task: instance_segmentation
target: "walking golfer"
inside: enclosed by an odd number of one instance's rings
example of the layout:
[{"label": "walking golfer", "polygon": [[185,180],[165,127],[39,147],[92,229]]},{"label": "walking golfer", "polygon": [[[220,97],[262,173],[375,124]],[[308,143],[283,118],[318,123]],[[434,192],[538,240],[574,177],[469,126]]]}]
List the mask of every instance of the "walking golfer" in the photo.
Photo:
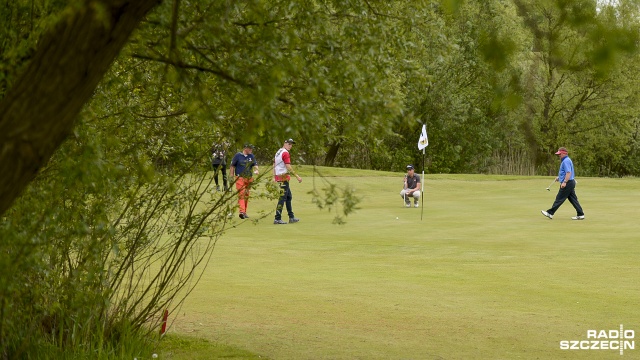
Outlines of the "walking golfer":
[{"label": "walking golfer", "polygon": [[299,221],[299,219],[295,217],[292,208],[292,194],[289,186],[290,174],[294,175],[297,179],[299,183],[302,182],[302,178],[295,173],[290,163],[290,156],[289,152],[295,142],[294,140],[290,138],[284,142],[283,147],[277,151],[274,160],[274,179],[279,185],[280,195],[276,209],[275,215],[274,224],[286,224],[288,223],[282,220],[282,212],[285,204],[289,219],[289,223],[295,223]]},{"label": "walking golfer", "polygon": [[568,199],[575,209],[577,213],[576,217],[572,217],[573,220],[584,220],[585,218],[583,210],[578,200],[578,198],[575,192],[575,185],[576,187],[574,166],[572,160],[569,158],[567,149],[561,146],[555,154],[559,156],[561,161],[558,174],[556,181],[562,182],[561,184],[555,200],[551,208],[546,211],[542,210],[541,213],[550,219],[552,219],[555,213],[562,204]]},{"label": "walking golfer", "polygon": [[406,165],[407,173],[404,179],[404,185],[403,189],[400,193],[400,196],[404,199],[406,207],[411,207],[410,199],[414,197],[414,207],[418,208],[420,203],[418,203],[421,193],[421,181],[420,176],[416,174],[413,165]]},{"label": "walking golfer", "polygon": [[251,144],[245,144],[242,152],[239,152],[233,157],[229,171],[230,178],[233,178],[238,192],[239,218],[244,219],[249,218],[246,212],[247,210],[251,184],[253,181],[253,174],[259,174],[258,165],[255,157],[252,152],[255,147]]}]

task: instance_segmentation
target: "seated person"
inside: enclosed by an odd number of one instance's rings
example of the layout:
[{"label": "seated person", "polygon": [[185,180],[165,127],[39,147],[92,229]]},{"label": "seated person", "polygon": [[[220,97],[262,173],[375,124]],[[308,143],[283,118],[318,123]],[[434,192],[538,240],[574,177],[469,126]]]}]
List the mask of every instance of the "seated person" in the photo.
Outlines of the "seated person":
[{"label": "seated person", "polygon": [[415,168],[411,165],[406,165],[407,173],[404,179],[404,187],[400,194],[403,199],[404,199],[406,207],[411,207],[410,200],[413,196],[414,200],[414,207],[419,207],[418,201],[420,197],[421,193],[421,180],[419,175],[415,174]]}]

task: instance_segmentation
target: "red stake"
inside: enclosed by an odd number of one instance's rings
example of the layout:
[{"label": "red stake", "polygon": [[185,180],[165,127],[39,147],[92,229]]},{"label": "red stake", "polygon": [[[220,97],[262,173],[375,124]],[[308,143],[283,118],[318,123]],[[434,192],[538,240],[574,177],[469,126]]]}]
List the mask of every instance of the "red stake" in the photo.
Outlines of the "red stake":
[{"label": "red stake", "polygon": [[166,331],[166,327],[168,316],[168,311],[166,308],[163,315],[162,327],[161,325],[160,335],[163,335]]}]

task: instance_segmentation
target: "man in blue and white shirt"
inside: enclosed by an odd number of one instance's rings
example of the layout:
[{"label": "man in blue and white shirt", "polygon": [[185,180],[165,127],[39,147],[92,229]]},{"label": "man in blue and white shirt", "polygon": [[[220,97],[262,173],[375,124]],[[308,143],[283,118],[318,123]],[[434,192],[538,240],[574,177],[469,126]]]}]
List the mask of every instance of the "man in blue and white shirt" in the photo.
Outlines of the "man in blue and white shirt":
[{"label": "man in blue and white shirt", "polygon": [[542,210],[541,213],[550,219],[552,219],[555,213],[567,198],[577,212],[577,216],[571,218],[574,220],[584,220],[585,218],[583,210],[578,200],[575,190],[576,183],[575,180],[575,174],[573,162],[568,156],[568,150],[561,146],[555,154],[559,155],[561,162],[557,178],[555,180],[561,183],[557,196],[551,208],[546,211]]}]

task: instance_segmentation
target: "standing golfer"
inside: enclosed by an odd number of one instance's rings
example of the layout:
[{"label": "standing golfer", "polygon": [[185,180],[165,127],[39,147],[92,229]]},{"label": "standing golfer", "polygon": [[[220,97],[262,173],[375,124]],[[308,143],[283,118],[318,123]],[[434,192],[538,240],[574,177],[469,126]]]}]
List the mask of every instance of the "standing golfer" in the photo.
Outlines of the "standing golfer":
[{"label": "standing golfer", "polygon": [[572,161],[568,156],[568,150],[564,147],[560,147],[555,154],[559,156],[561,161],[558,174],[556,181],[561,182],[560,188],[558,192],[555,200],[551,208],[546,211],[542,210],[541,213],[550,219],[552,219],[555,213],[567,198],[577,212],[577,216],[571,218],[574,220],[584,220],[585,218],[583,210],[578,200],[575,190],[576,183],[574,179],[575,175],[574,166]]},{"label": "standing golfer", "polygon": [[229,176],[234,179],[235,186],[238,192],[239,216],[242,220],[250,217],[246,214],[248,203],[251,183],[253,182],[253,174],[259,174],[258,165],[255,157],[252,153],[254,148],[253,144],[245,144],[242,152],[239,152],[233,157],[229,171]]},{"label": "standing golfer", "polygon": [[400,193],[400,196],[404,199],[406,207],[411,207],[410,200],[413,196],[414,200],[414,207],[418,208],[420,203],[418,203],[421,193],[421,180],[419,175],[415,174],[415,171],[413,165],[406,165],[407,173],[404,179],[404,185],[403,189]]},{"label": "standing golfer", "polygon": [[220,191],[219,180],[218,174],[221,173],[223,182],[223,187],[224,191],[228,191],[228,182],[226,168],[226,144],[213,144],[210,150],[211,156],[212,166],[214,173],[213,175],[214,177],[216,187],[216,191]]},{"label": "standing golfer", "polygon": [[289,152],[295,142],[294,140],[290,138],[284,142],[283,147],[277,151],[274,160],[274,180],[279,184],[280,190],[279,188],[280,195],[276,209],[275,215],[274,224],[288,224],[282,220],[282,213],[285,203],[289,219],[289,223],[295,223],[301,221],[294,216],[292,209],[292,195],[289,184],[290,174],[294,175],[297,179],[299,183],[302,182],[302,178],[295,173],[291,165]]}]

